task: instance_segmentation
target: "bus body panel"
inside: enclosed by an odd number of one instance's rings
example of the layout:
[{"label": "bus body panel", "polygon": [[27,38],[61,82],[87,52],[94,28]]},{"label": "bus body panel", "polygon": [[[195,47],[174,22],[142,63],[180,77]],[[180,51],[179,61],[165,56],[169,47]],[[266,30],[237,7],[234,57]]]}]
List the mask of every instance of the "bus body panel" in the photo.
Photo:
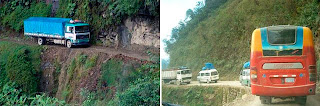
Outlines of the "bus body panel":
[{"label": "bus body panel", "polygon": [[[256,75],[256,78],[251,78],[251,88],[252,94],[262,96],[277,96],[281,97],[292,96],[298,96],[315,95],[315,81],[309,81],[310,76],[309,75],[310,67],[315,68],[316,63],[315,60],[314,48],[313,44],[312,33],[310,29],[306,27],[297,27],[296,32],[296,40],[295,44],[289,45],[271,45],[267,43],[266,32],[268,28],[260,28],[255,30],[252,35],[250,66],[250,69],[256,71],[250,71],[250,75]],[[283,50],[295,49],[298,51],[302,48],[302,55],[278,56],[264,56],[263,54],[264,50]],[[267,63],[273,65],[273,67],[277,67],[278,64],[282,65],[284,64],[288,64],[292,67],[292,64],[300,64],[303,66],[299,68],[295,68],[289,69],[291,68],[267,69],[263,69],[263,65]]]}]

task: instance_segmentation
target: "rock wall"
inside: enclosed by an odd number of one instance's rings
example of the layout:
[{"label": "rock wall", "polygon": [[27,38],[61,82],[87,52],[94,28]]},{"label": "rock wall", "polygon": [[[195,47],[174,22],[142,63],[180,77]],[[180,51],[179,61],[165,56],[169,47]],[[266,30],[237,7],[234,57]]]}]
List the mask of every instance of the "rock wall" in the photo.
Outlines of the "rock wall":
[{"label": "rock wall", "polygon": [[161,19],[147,16],[136,16],[138,17],[130,18],[130,17],[123,21],[123,23],[115,28],[112,28],[101,31],[100,38],[100,39],[103,43],[103,45],[107,46],[120,47],[124,48],[129,47],[129,48],[136,45],[147,47],[161,48],[160,47],[160,20]]}]

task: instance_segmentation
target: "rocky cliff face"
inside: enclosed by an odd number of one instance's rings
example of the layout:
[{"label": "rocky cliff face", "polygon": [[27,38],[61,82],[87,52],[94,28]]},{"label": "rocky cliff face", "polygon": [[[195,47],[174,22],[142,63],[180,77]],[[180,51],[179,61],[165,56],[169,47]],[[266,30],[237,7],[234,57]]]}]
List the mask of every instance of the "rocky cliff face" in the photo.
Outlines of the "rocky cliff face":
[{"label": "rocky cliff face", "polygon": [[159,22],[155,21],[157,20],[152,20],[144,18],[138,17],[140,18],[129,18],[125,20],[124,24],[126,27],[128,31],[128,34],[131,34],[131,39],[130,44],[136,44],[146,46],[151,46],[155,47],[160,48],[160,35]]},{"label": "rocky cliff face", "polygon": [[109,29],[107,30],[109,31],[102,31],[100,38],[102,36],[101,40],[105,46],[121,47],[126,48],[124,47],[140,46],[149,47],[160,48],[160,20],[158,17],[157,19],[148,17],[149,16],[136,16],[138,17],[131,18],[127,18],[122,24],[117,26],[117,28]]}]

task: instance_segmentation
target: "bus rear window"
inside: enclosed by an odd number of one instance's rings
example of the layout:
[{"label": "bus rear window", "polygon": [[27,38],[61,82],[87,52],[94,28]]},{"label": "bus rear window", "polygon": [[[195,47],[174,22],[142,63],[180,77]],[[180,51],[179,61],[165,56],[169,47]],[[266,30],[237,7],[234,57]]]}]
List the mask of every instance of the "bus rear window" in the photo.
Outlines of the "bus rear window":
[{"label": "bus rear window", "polygon": [[285,28],[283,27],[272,27],[268,28],[267,32],[268,40],[269,44],[274,45],[282,45],[295,44],[296,40],[296,27]]}]

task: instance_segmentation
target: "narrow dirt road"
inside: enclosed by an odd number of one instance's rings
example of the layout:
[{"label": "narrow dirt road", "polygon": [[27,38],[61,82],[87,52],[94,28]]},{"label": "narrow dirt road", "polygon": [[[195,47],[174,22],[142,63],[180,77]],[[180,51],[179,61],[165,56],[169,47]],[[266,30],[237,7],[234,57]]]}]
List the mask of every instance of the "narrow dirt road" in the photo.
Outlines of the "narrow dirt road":
[{"label": "narrow dirt road", "polygon": [[[272,99],[272,104],[261,104],[259,97],[260,96],[250,95],[252,94],[246,95],[248,94],[244,95],[243,94],[242,98],[239,98],[232,102],[233,103],[226,104],[226,106],[300,106],[300,105],[296,103],[293,99],[283,99],[285,100],[279,99]],[[307,96],[307,99],[306,106],[319,106],[320,104],[320,94],[315,94],[317,95],[313,95]]]},{"label": "narrow dirt road", "polygon": [[[69,50],[82,51],[92,51],[97,52],[106,53],[110,55],[114,55],[121,54],[126,56],[135,58],[143,60],[149,60],[149,58],[148,54],[144,51],[136,50],[137,51],[132,50],[128,50],[121,48],[117,49],[109,47],[95,46],[92,46],[88,47],[80,47],[72,48]],[[29,41],[17,39],[0,39],[0,41],[5,41],[14,42],[19,44],[30,45],[37,45],[36,42]],[[49,48],[54,48],[67,49],[69,48],[62,46],[64,45],[49,44],[47,45],[43,45],[46,46]]]},{"label": "narrow dirt road", "polygon": [[[278,98],[276,99],[272,99],[272,104],[269,105],[265,104],[261,104],[259,97],[260,96],[257,96],[249,94],[246,94],[241,97],[243,98],[239,98],[230,103],[223,105],[230,106],[300,106],[299,104],[295,103],[294,99],[289,99],[291,98],[285,99],[283,100]],[[185,84],[181,85],[178,86],[223,86],[240,87],[244,87],[250,90],[250,87],[244,86],[241,85],[239,81],[219,81],[216,83],[200,83],[197,81],[193,81],[189,84]],[[315,94],[317,95],[313,95],[307,96],[307,101],[306,106],[316,106],[320,105],[320,94]],[[170,87],[176,87],[179,85],[173,85],[166,85]]]},{"label": "narrow dirt road", "polygon": [[[242,85],[238,82],[240,81],[219,81],[216,83],[211,82],[213,83],[200,83],[197,81],[191,81],[191,83],[189,84],[183,84],[178,86],[225,86],[240,87],[246,87],[244,86],[240,86]],[[168,84],[166,85],[173,87],[173,86],[177,86],[179,85]],[[247,87],[248,89],[250,88],[248,87]]]}]

